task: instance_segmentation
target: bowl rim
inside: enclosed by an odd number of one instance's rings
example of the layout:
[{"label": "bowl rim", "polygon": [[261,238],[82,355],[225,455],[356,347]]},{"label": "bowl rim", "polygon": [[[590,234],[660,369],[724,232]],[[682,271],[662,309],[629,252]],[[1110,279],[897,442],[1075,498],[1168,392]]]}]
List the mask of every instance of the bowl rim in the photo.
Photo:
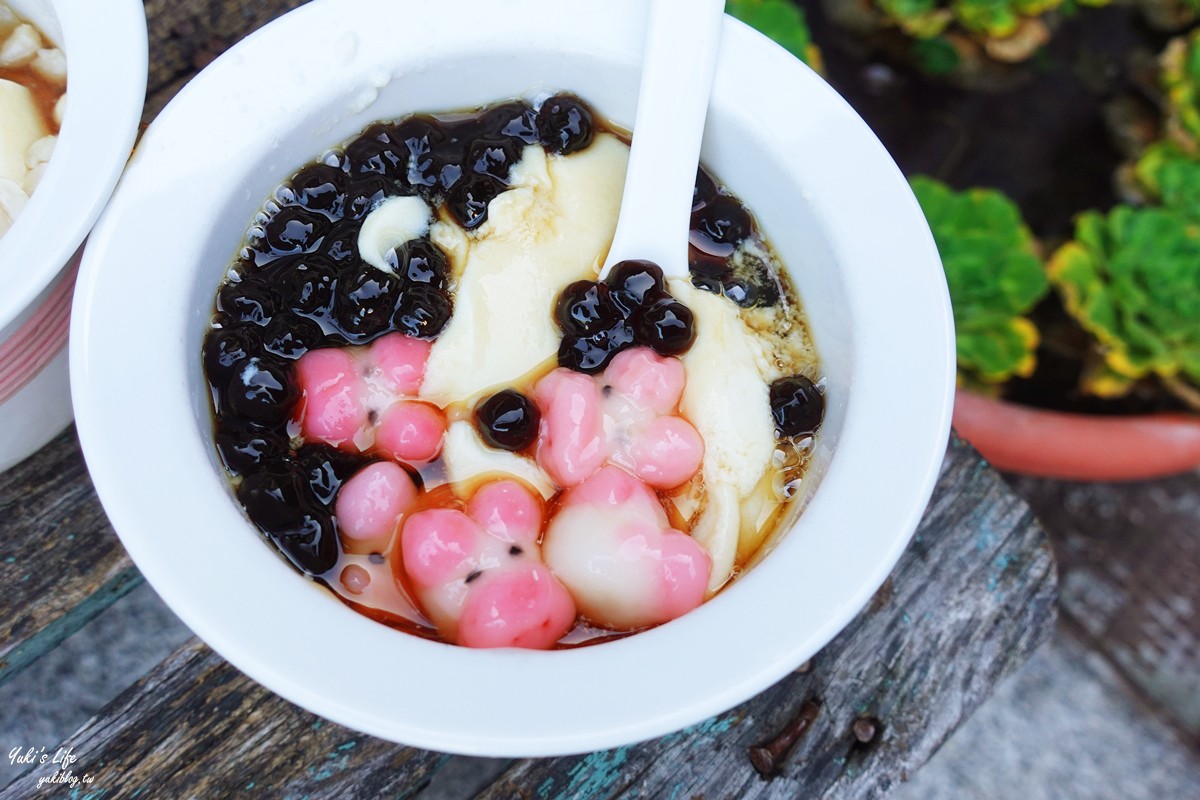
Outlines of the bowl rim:
[{"label": "bowl rim", "polygon": [[[839,587],[809,626],[784,642],[764,640],[778,622],[765,614],[740,626],[726,626],[737,596],[760,601],[789,597],[804,543],[795,535],[784,537],[773,555],[717,598],[670,624],[598,647],[553,652],[473,651],[396,634],[323,597],[322,604],[307,601],[300,588],[285,591],[311,615],[302,624],[288,616],[231,620],[218,609],[231,588],[202,586],[203,578],[190,574],[208,555],[185,565],[159,532],[174,519],[165,512],[169,499],[191,492],[230,497],[222,476],[183,472],[172,464],[138,465],[108,416],[124,391],[116,363],[102,349],[120,322],[105,284],[120,276],[122,249],[131,246],[135,210],[146,210],[150,176],[161,164],[168,136],[201,104],[221,95],[221,82],[295,37],[339,29],[337,12],[397,13],[371,6],[369,0],[317,0],[280,18],[238,44],[188,84],[152,125],[85,253],[72,324],[72,379],[79,434],[98,494],[132,558],[158,593],[201,638],[250,677],[308,710],[370,734],[434,750],[488,756],[551,756],[614,747],[668,733],[727,709],[774,683],[821,648],[857,614],[886,577],[905,548],[933,489],[948,439],[954,380],[953,327],[945,281],[931,235],[907,183],[882,146],[840,96],[784,50],[732,18],[726,18],[721,62],[741,75],[774,74],[820,104],[878,174],[866,183],[879,191],[860,200],[878,229],[869,237],[838,234],[839,256],[857,265],[880,258],[909,259],[924,302],[907,332],[918,348],[907,368],[922,374],[922,383],[897,401],[909,424],[899,433],[871,416],[871,393],[885,394],[900,376],[892,335],[864,338],[858,360],[874,366],[851,376],[859,392],[848,399],[847,432],[800,523],[870,526],[881,509],[889,513],[886,546],[865,556],[852,585]],[[393,697],[384,666],[365,664],[361,681],[347,681],[347,654],[306,651],[296,639],[316,626],[342,644],[369,642],[381,661],[405,664],[424,689],[458,687],[470,701],[482,699],[485,688],[465,685],[483,673],[506,685],[538,689],[537,695],[499,698],[466,730],[463,709],[418,696]],[[583,11],[587,33],[620,42],[620,53],[641,49],[639,0],[615,0],[604,8]],[[609,694],[580,698],[559,680],[565,670],[596,687],[639,664],[670,665],[702,651],[708,659],[683,671],[651,675],[612,702]],[[863,270],[848,276],[855,296],[883,305],[898,277]],[[242,571],[279,560],[253,537],[225,579],[235,586]],[[833,175],[826,166],[819,183],[839,194],[858,188],[863,176]],[[205,507],[204,524],[250,525],[230,508]],[[834,509],[835,491],[849,498],[865,478],[875,501]],[[872,455],[876,435],[885,447],[911,446],[895,459],[905,469],[895,470]],[[732,77],[719,74],[713,102],[727,102],[741,90]],[[675,651],[676,644],[703,645],[705,626],[722,650]],[[137,420],[146,431],[158,431],[164,411],[151,409]],[[552,7],[550,0],[512,0],[519,13]],[[190,407],[165,411],[174,423],[194,424]],[[453,0],[461,12],[486,7],[487,0]],[[197,519],[174,520],[188,534],[203,530]],[[744,657],[748,640],[759,649],[758,660]],[[564,719],[561,704],[572,703],[573,721]],[[183,322],[159,338],[174,341]],[[183,457],[196,464],[191,440]],[[186,491],[172,484],[186,478],[193,483]],[[850,214],[824,205],[825,214]],[[132,485],[131,474],[152,485]],[[668,695],[686,692],[684,704]],[[555,32],[545,21],[540,36]]]},{"label": "bowl rim", "polygon": [[68,57],[68,98],[56,150],[38,187],[13,227],[0,240],[0,272],[4,272],[5,291],[0,294],[0,340],[18,322],[63,270],[100,215],[120,177],[134,143],[144,103],[148,74],[148,41],[144,7],[140,0],[107,0],[102,4],[85,0],[53,0],[49,3],[62,31],[62,46]]}]

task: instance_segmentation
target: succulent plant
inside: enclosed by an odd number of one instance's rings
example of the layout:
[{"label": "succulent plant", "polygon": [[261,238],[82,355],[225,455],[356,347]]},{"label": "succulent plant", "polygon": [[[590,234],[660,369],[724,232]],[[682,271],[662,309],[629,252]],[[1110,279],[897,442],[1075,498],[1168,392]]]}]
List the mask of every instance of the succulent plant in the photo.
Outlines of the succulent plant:
[{"label": "succulent plant", "polygon": [[813,43],[804,12],[791,0],[727,0],[726,9],[728,13],[771,38],[801,60],[818,71],[822,70],[820,51]]},{"label": "succulent plant", "polygon": [[1169,43],[1161,58],[1162,86],[1166,96],[1167,114],[1166,126],[1168,137],[1192,154],[1200,154],[1200,28],[1187,36],[1174,39]]},{"label": "succulent plant", "polygon": [[945,269],[954,312],[960,382],[980,388],[998,384],[1014,376],[1028,377],[1034,370],[1039,334],[1032,322],[1024,316],[1049,290],[1035,239],[1025,225],[1015,204],[998,191],[981,188],[957,193],[938,181],[918,176],[910,182],[929,223]]},{"label": "succulent plant", "polygon": [[857,0],[825,0],[825,8],[830,17],[848,27],[863,31],[891,27],[916,40],[911,47],[911,55],[925,71],[935,74],[959,74],[965,77],[987,70],[978,62],[1018,63],[1027,60],[1050,39],[1050,30],[1046,15],[1057,11],[1070,12],[1080,5],[1099,6],[1108,4],[1112,0]]},{"label": "succulent plant", "polygon": [[1134,167],[1134,173],[1139,187],[1147,199],[1177,212],[1190,219],[1200,221],[1200,161],[1172,141],[1160,141],[1148,147]]},{"label": "succulent plant", "polygon": [[[1200,223],[1193,207],[1190,215],[1176,208],[1118,206],[1106,215],[1092,210],[1078,216],[1074,240],[1062,246],[1053,256],[1047,270],[1069,313],[1096,339],[1101,366],[1084,377],[1084,390],[1100,396],[1120,396],[1141,379],[1156,375],[1173,394],[1193,406],[1200,397]],[[1168,200],[1166,171],[1159,172],[1164,200]]]},{"label": "succulent plant", "polygon": [[1200,0],[1139,0],[1138,4],[1144,16],[1151,26],[1163,31],[1175,31],[1180,30],[1194,23],[1200,14]]}]

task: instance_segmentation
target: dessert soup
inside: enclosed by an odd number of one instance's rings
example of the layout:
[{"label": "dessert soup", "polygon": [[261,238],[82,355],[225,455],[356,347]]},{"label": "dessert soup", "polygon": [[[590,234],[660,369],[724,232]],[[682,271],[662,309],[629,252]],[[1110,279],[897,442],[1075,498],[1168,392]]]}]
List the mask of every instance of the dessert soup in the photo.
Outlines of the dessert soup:
[{"label": "dessert soup", "polygon": [[201,358],[212,395],[215,443],[234,494],[257,529],[295,568],[365,615],[409,633],[472,647],[562,648],[597,643],[668,622],[717,594],[762,555],[798,510],[791,501],[804,476],[825,408],[821,368],[795,288],[747,208],[703,168],[698,173],[693,202],[688,278],[666,278],[653,262],[625,261],[598,277],[616,226],[630,138],[570,94],[502,102],[469,112],[418,114],[379,122],[305,166],[281,184],[251,222],[242,248],[219,287]]}]

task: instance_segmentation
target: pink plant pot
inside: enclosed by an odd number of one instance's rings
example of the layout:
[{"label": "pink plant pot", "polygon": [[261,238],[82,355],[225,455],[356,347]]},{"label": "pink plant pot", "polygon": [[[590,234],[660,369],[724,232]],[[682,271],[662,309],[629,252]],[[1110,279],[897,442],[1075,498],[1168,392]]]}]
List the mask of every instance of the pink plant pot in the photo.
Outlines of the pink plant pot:
[{"label": "pink plant pot", "polygon": [[1200,468],[1200,415],[1164,414],[1125,416],[1103,416],[1049,411],[995,400],[961,390],[956,394],[953,428],[976,448],[995,468],[1027,475],[1086,481],[1129,481],[1161,477]]}]

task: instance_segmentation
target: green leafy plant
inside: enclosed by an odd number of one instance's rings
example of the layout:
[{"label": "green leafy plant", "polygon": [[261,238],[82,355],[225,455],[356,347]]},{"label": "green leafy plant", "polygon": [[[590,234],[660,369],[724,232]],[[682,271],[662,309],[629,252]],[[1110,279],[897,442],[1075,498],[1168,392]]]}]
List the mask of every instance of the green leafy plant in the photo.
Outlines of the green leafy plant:
[{"label": "green leafy plant", "polygon": [[1102,397],[1122,396],[1139,380],[1156,375],[1173,394],[1200,410],[1200,226],[1194,214],[1188,215],[1175,208],[1118,206],[1106,215],[1090,210],[1077,219],[1074,240],[1062,246],[1053,256],[1047,270],[1069,313],[1096,339],[1101,364],[1084,377],[1084,389]]},{"label": "green leafy plant", "polygon": [[958,193],[931,178],[917,177],[910,182],[932,230],[945,269],[954,312],[960,382],[978,388],[993,386],[1016,376],[1029,376],[1034,370],[1039,334],[1033,323],[1025,316],[1049,289],[1034,237],[1024,224],[1014,203],[999,192],[980,188]]},{"label": "green leafy plant", "polygon": [[1176,38],[1169,43],[1161,58],[1162,86],[1166,96],[1167,112],[1166,128],[1168,136],[1187,152],[1194,154],[1200,153],[1200,29],[1185,37]]},{"label": "green leafy plant", "polygon": [[949,73],[981,56],[980,49],[991,60],[1010,63],[1024,61],[1040,49],[1050,38],[1050,29],[1043,17],[1052,12],[1072,13],[1078,5],[1097,6],[1107,5],[1111,0],[867,0],[884,21],[916,40],[912,53],[921,67],[935,74]]},{"label": "green leafy plant", "polygon": [[771,38],[801,60],[818,71],[822,69],[820,52],[813,43],[804,12],[790,0],[727,0],[726,9],[728,13]]},{"label": "green leafy plant", "polygon": [[898,25],[911,35],[921,38],[930,38],[940,35],[955,24],[970,32],[997,38],[1005,38],[1015,34],[1023,21],[1060,9],[1070,11],[1077,5],[1099,6],[1108,4],[1108,0],[875,0],[878,6]]},{"label": "green leafy plant", "polygon": [[1172,141],[1160,141],[1148,147],[1133,169],[1138,184],[1149,199],[1194,220],[1200,220],[1200,161]]}]

